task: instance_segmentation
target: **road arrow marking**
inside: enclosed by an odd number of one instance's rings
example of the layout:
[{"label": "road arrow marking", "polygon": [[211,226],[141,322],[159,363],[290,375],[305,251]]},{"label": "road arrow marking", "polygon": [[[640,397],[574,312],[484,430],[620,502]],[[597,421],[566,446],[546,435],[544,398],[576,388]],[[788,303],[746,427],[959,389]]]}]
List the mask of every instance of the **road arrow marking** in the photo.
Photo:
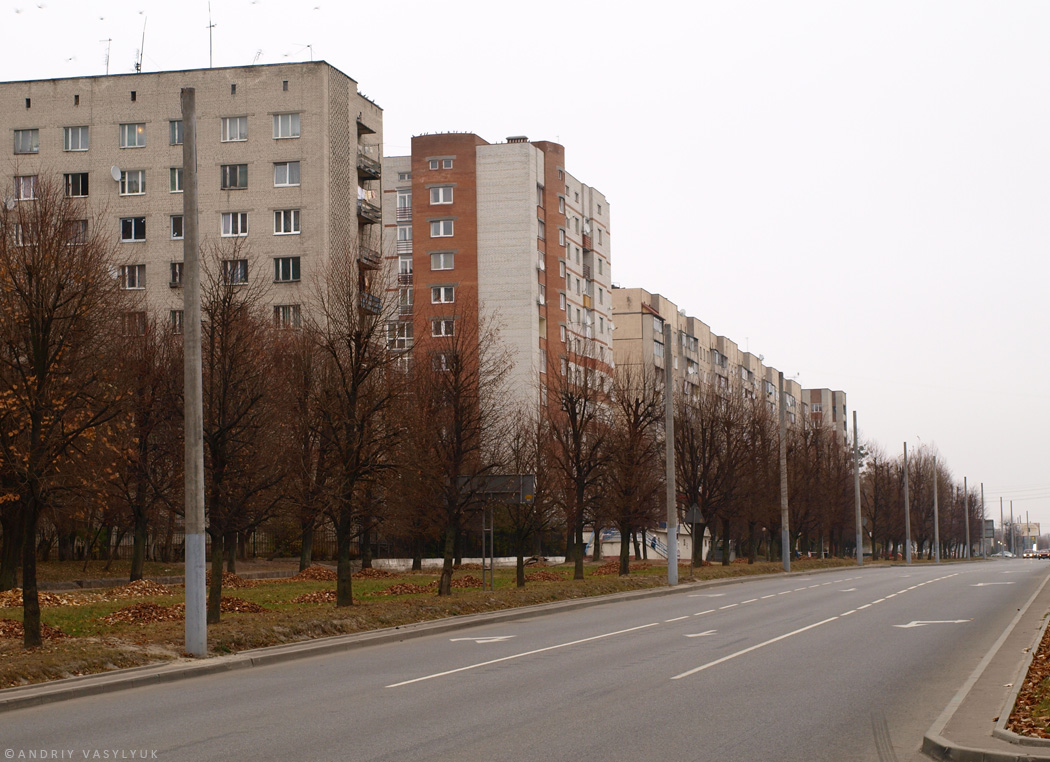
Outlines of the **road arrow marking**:
[{"label": "road arrow marking", "polygon": [[467,637],[461,638],[451,638],[449,642],[469,641],[481,644],[488,643],[501,642],[512,638],[515,636],[488,636],[484,637],[469,638]]},{"label": "road arrow marking", "polygon": [[893,625],[894,627],[901,628],[911,628],[920,627],[931,624],[962,623],[966,623],[972,621],[972,619],[966,620],[944,620],[922,621],[913,621],[907,624],[899,625]]},{"label": "road arrow marking", "polygon": [[857,590],[857,588],[853,587],[855,588],[843,589],[839,591],[841,592],[852,592]]},{"label": "road arrow marking", "polygon": [[1011,581],[1012,582],[987,582],[977,583],[969,586],[978,587],[996,585],[1010,585],[1015,583]]},{"label": "road arrow marking", "polygon": [[707,636],[713,634],[717,632],[716,630],[709,630],[701,633],[691,634],[685,634],[685,637],[691,638]]},{"label": "road arrow marking", "polygon": [[717,594],[695,594],[687,596],[689,597],[706,597],[710,598],[717,597],[723,597],[727,594],[723,593]]}]

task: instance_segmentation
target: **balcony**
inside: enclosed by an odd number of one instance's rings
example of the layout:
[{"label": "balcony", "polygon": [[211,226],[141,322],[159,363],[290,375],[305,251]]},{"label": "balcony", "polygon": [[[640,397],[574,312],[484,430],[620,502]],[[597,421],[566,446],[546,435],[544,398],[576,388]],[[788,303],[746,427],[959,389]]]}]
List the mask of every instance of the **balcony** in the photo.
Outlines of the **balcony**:
[{"label": "balcony", "polygon": [[378,180],[381,176],[381,164],[378,155],[378,146],[368,145],[358,145],[357,165],[358,177],[362,180]]},{"label": "balcony", "polygon": [[411,221],[412,219],[412,207],[410,206],[399,206],[396,210],[396,221],[400,222]]},{"label": "balcony", "polygon": [[411,254],[413,250],[412,240],[398,240],[396,243],[396,254]]},{"label": "balcony", "polygon": [[585,264],[582,266],[583,272],[583,277],[587,280],[592,280],[592,269],[590,265]]},{"label": "balcony", "polygon": [[401,304],[399,307],[399,316],[403,319],[411,319],[413,315],[413,304]]},{"label": "balcony", "polygon": [[414,280],[413,273],[398,273],[398,285],[412,285]]},{"label": "balcony", "polygon": [[382,303],[378,296],[363,291],[360,295],[360,307],[362,311],[370,314],[377,315],[381,313]]},{"label": "balcony", "polygon": [[359,199],[357,209],[359,221],[365,224],[376,224],[381,223],[382,219],[381,209],[372,202],[365,199]]},{"label": "balcony", "polygon": [[375,134],[376,130],[366,124],[365,123],[362,118],[363,114],[359,113],[356,120],[359,135],[368,134]]},{"label": "balcony", "polygon": [[371,269],[373,270],[380,269],[382,265],[382,258],[379,252],[364,246],[359,247],[358,260],[360,267],[364,269]]},{"label": "balcony", "polygon": [[591,296],[587,295],[583,295],[583,306],[587,309],[592,309],[592,300]]},{"label": "balcony", "polygon": [[593,250],[591,234],[585,232],[582,236],[583,247],[584,251],[591,251]]}]

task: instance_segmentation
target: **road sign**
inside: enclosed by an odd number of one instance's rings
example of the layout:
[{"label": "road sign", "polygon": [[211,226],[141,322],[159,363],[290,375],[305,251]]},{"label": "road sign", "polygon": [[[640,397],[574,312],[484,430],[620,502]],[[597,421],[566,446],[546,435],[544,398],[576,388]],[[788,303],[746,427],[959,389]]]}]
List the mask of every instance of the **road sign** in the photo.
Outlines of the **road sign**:
[{"label": "road sign", "polygon": [[986,539],[994,539],[994,520],[988,518],[985,522],[985,535],[984,535]]}]

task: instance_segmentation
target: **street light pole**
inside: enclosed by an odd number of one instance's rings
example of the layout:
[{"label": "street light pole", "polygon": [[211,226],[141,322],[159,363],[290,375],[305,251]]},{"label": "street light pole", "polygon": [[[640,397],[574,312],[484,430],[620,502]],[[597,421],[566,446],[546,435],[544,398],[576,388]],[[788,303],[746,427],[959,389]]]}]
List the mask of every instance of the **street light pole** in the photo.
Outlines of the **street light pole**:
[{"label": "street light pole", "polygon": [[911,564],[911,528],[910,511],[908,466],[907,443],[904,442],[903,460],[904,474],[904,500],[905,522],[905,564]]},{"label": "street light pole", "polygon": [[933,483],[933,500],[934,522],[934,553],[935,563],[940,563],[939,526],[938,499],[938,476],[936,456],[933,456],[933,472],[934,476]]},{"label": "street light pole", "polygon": [[784,376],[782,370],[779,374],[779,457],[781,500],[781,522],[782,564],[785,572],[790,572],[790,540],[788,506],[788,490],[786,444],[786,410],[784,394]]},{"label": "street light pole", "polygon": [[855,503],[856,547],[857,566],[863,566],[863,541],[861,507],[860,468],[860,453],[857,420],[857,411],[853,410],[854,452],[854,481]]}]

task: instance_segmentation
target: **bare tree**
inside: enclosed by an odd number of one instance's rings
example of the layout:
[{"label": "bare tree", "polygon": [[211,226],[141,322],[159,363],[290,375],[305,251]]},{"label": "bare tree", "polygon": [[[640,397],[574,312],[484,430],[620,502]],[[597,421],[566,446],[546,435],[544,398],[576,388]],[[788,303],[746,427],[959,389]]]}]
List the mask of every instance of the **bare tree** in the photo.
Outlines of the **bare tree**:
[{"label": "bare tree", "polygon": [[[81,203],[64,197],[62,184],[54,178],[41,176],[32,182],[33,192],[28,199],[22,186],[21,200],[0,209],[0,455],[0,472],[4,473],[5,504],[14,505],[17,520],[6,525],[4,530],[18,526],[21,536],[25,647],[41,646],[40,613],[36,574],[36,542],[39,517],[48,505],[51,485],[59,475],[58,467],[65,455],[117,413],[113,338],[121,318],[118,282],[113,276],[116,253],[101,216],[90,220]],[[134,330],[138,318],[124,316],[124,330]]]}]

